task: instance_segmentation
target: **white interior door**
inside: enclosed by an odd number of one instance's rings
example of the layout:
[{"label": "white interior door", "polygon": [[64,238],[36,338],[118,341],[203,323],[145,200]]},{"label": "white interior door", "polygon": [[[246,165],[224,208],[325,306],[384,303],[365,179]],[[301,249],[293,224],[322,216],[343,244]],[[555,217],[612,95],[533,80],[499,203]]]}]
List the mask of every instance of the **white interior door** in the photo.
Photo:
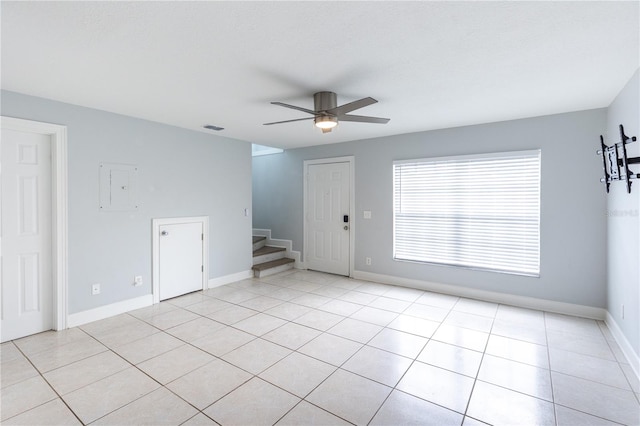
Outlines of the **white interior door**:
[{"label": "white interior door", "polygon": [[40,134],[16,131],[3,128],[0,141],[1,187],[0,221],[1,225],[0,280],[1,294],[1,341],[6,341],[52,329],[53,320],[52,239],[51,141],[49,136]]},{"label": "white interior door", "polygon": [[202,289],[203,285],[203,223],[177,223],[160,225],[159,248],[159,291],[160,301]]},{"label": "white interior door", "polygon": [[350,164],[345,162],[322,164],[312,164],[308,166],[306,199],[307,213],[306,223],[307,241],[307,252],[305,256],[306,265],[308,269],[348,276],[350,271],[350,234],[351,230],[350,205]]}]

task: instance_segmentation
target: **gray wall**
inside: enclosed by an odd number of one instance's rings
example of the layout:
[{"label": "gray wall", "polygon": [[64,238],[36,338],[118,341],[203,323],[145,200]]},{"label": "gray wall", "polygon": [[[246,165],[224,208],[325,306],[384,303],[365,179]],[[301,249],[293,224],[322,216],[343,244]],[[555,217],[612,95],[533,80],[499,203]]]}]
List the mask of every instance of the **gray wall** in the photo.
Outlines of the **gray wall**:
[{"label": "gray wall", "polygon": [[[6,116],[65,125],[68,129],[69,229],[69,314],[151,293],[151,218],[195,216],[210,216],[210,278],[218,277],[249,270],[252,262],[250,245],[251,217],[244,217],[243,208],[251,208],[251,144],[244,142],[110,113],[23,95],[17,93],[1,91],[1,114]],[[100,212],[98,207],[99,195],[99,162],[138,164],[138,198],[140,206],[136,212]],[[91,283],[100,283],[103,291],[99,296],[91,296]],[[143,275],[143,287],[132,287],[135,275]]]},{"label": "gray wall", "polygon": [[[612,183],[607,200],[608,217],[607,221],[608,231],[608,302],[607,309],[637,354],[640,355],[640,251],[639,247],[640,235],[640,181],[635,181],[632,185],[631,195],[626,192],[626,184],[622,182]],[[608,146],[620,141],[619,125],[623,123],[626,135],[640,137],[640,81],[639,72],[637,71],[611,105],[608,112],[605,142]],[[640,141],[628,145],[628,156],[633,157],[640,156]],[[640,173],[640,164],[629,167],[636,173]],[[625,318],[622,318],[622,304],[625,304]]]},{"label": "gray wall", "polygon": [[[606,109],[595,110],[434,131],[292,150],[253,159],[253,185],[254,227],[272,229],[274,238],[291,239],[295,250],[303,250],[303,160],[355,155],[355,270],[442,283],[603,308],[606,304],[606,246],[605,194],[598,180],[601,174],[601,162],[595,154],[600,135],[606,127]],[[403,159],[542,148],[541,216],[541,277],[536,278],[396,261],[392,260],[392,161]],[[373,219],[362,220],[363,210],[372,210]],[[372,257],[372,266],[365,266],[365,257]]]}]

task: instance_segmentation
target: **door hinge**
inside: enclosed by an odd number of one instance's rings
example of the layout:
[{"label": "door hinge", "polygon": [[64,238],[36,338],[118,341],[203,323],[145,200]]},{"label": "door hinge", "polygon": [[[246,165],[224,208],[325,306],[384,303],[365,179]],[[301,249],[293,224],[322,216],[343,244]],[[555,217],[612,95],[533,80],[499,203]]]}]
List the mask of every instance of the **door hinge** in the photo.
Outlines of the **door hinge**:
[{"label": "door hinge", "polygon": [[205,266],[201,265],[201,272],[204,272],[204,267]]},{"label": "door hinge", "polygon": [[201,234],[201,241],[205,240],[204,239],[204,234]]}]

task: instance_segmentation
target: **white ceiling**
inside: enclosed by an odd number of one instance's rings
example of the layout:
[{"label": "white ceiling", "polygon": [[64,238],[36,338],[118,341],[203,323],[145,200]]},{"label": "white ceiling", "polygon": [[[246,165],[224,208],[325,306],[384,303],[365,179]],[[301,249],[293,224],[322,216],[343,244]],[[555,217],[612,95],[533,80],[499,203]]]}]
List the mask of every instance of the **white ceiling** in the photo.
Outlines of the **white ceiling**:
[{"label": "white ceiling", "polygon": [[[18,92],[109,111],[271,146],[290,148],[527,117],[608,106],[639,66],[639,2],[398,2],[394,1],[366,2],[1,2],[2,88]],[[322,134],[308,121],[270,126],[261,123],[305,117],[304,113],[269,104],[276,100],[313,109],[312,93],[324,90],[338,93],[338,105],[371,95],[380,102],[353,113],[392,118],[387,125],[344,122],[332,133]],[[201,128],[210,123],[226,129],[216,133]]]}]

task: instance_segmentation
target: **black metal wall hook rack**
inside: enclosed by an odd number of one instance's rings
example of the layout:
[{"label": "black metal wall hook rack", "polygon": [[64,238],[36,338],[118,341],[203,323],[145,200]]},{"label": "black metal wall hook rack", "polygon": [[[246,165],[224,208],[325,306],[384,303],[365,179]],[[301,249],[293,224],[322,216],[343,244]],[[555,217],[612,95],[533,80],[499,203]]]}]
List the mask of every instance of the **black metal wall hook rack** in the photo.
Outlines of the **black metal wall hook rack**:
[{"label": "black metal wall hook rack", "polygon": [[626,181],[627,188],[627,192],[630,193],[633,179],[640,179],[640,173],[633,173],[629,168],[629,164],[640,164],[640,157],[636,157],[628,158],[626,145],[637,140],[636,136],[630,137],[625,134],[623,124],[619,125],[621,141],[608,147],[604,142],[604,138],[600,134],[600,141],[601,149],[597,151],[597,154],[602,156],[604,172],[605,176],[599,180],[605,183],[607,194],[609,191],[611,182],[618,181]]}]

